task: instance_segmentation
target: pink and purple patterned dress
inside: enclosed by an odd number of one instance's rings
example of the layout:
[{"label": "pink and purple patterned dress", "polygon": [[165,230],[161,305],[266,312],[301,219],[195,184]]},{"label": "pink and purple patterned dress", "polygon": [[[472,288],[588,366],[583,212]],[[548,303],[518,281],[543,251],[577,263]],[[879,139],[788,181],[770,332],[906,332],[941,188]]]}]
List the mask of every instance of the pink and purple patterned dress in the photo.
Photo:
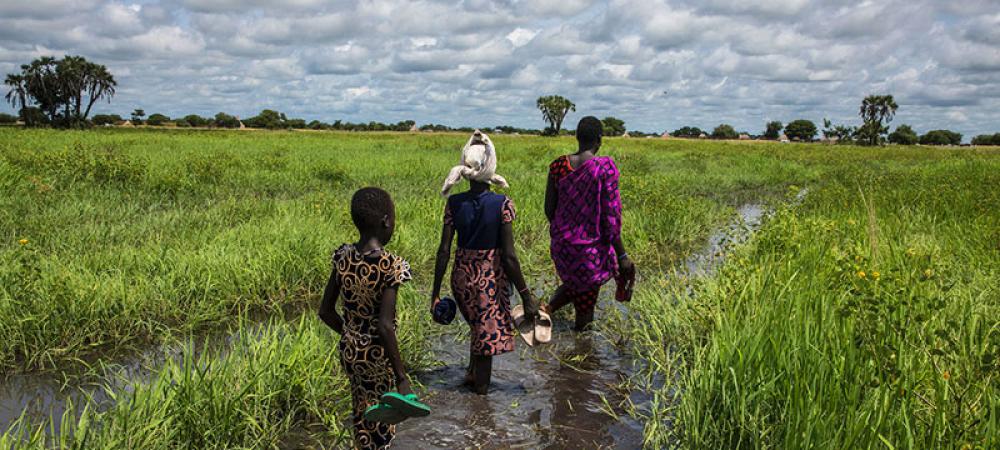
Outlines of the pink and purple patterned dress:
[{"label": "pink and purple patterned dress", "polygon": [[613,240],[621,235],[622,208],[618,186],[619,172],[612,158],[607,156],[595,157],[585,162],[575,169],[571,166],[569,158],[565,154],[551,163],[549,172],[557,191],[557,206],[554,218],[550,223],[551,255],[557,272],[564,285],[575,295],[574,304],[578,312],[593,312],[600,287],[618,272],[617,256],[612,245]]},{"label": "pink and purple patterned dress", "polygon": [[451,281],[452,292],[455,297],[460,312],[470,327],[470,350],[473,355],[496,355],[512,351],[514,347],[514,330],[510,304],[510,286],[501,264],[500,231],[503,224],[512,223],[516,217],[513,202],[506,196],[488,191],[478,193],[466,192],[450,196],[445,208],[444,223],[450,225],[457,231],[457,246]]}]

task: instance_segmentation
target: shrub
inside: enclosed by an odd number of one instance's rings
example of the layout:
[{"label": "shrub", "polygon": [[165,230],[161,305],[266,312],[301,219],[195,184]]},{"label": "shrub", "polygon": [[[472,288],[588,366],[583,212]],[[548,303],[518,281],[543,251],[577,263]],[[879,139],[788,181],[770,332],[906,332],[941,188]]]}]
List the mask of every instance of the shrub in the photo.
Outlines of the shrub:
[{"label": "shrub", "polygon": [[933,130],[920,137],[919,143],[923,145],[960,145],[962,136],[961,134],[948,130]]},{"label": "shrub", "polygon": [[909,125],[901,124],[888,137],[890,143],[901,145],[913,145],[918,143],[919,139],[916,133]]},{"label": "shrub", "polygon": [[734,139],[738,138],[738,134],[732,126],[728,124],[721,124],[713,130],[712,135],[711,135],[713,139]]},{"label": "shrub", "polygon": [[794,140],[796,139],[802,141],[812,141],[817,132],[817,126],[811,121],[803,119],[799,119],[789,123],[785,128],[785,133],[788,138]]},{"label": "shrub", "polygon": [[776,140],[779,138],[781,130],[783,129],[783,124],[779,121],[772,121],[766,124],[766,130],[764,133],[764,138],[772,140]]},{"label": "shrub", "polygon": [[152,113],[145,122],[149,125],[158,126],[163,125],[171,120],[168,116],[158,113]]},{"label": "shrub", "polygon": [[973,138],[971,142],[974,145],[989,145],[1000,146],[1000,133],[996,133],[992,135],[984,134],[986,135],[979,135]]}]

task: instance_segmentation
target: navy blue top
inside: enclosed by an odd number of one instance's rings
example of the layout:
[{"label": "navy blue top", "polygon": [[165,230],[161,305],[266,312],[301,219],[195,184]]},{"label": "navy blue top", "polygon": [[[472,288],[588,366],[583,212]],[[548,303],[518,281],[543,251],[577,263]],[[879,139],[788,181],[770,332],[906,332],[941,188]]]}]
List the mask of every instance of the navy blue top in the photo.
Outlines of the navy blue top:
[{"label": "navy blue top", "polygon": [[[496,249],[500,244],[500,232],[502,223],[512,221],[512,208],[506,196],[490,191],[484,191],[477,194],[468,191],[452,195],[448,198],[445,215],[446,224],[450,221],[457,233],[457,243],[460,248],[481,250]],[[510,214],[505,219],[504,208],[510,209]]]}]

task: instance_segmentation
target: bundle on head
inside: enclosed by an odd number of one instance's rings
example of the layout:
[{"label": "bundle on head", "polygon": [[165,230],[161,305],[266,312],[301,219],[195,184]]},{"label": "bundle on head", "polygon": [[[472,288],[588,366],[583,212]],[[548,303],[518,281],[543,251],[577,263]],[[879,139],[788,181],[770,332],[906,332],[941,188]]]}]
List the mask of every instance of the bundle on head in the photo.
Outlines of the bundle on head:
[{"label": "bundle on head", "polygon": [[447,196],[451,188],[464,178],[471,180],[493,184],[502,187],[508,187],[507,181],[501,176],[496,174],[497,159],[494,145],[486,134],[476,130],[462,149],[460,164],[452,168],[442,187],[442,195]]}]

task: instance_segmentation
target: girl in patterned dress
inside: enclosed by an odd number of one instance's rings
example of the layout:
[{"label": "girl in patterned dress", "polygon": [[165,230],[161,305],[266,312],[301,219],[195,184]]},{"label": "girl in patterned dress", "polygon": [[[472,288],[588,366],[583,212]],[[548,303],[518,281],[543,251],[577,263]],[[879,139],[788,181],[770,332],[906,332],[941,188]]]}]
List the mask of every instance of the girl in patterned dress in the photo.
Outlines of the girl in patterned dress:
[{"label": "girl in patterned dress", "polygon": [[[355,192],[351,202],[351,217],[361,236],[357,243],[341,245],[333,254],[333,269],[324,293],[319,313],[320,318],[341,336],[339,347],[341,363],[351,385],[355,449],[387,449],[394,436],[395,425],[365,421],[363,416],[367,408],[379,403],[381,394],[394,390],[404,395],[412,392],[400,355],[396,334],[396,302],[398,286],[411,279],[410,267],[404,259],[387,251],[383,247],[391,239],[395,224],[394,205],[388,193],[378,188],[368,187]],[[335,310],[337,299],[342,294],[344,299],[343,317]]]},{"label": "girl in patterned dress", "polygon": [[619,272],[625,278],[633,278],[635,267],[626,254],[621,238],[621,225],[622,209],[618,187],[619,172],[612,158],[595,156],[601,147],[602,124],[596,117],[589,116],[580,120],[576,130],[578,150],[575,154],[561,156],[551,163],[545,197],[545,213],[550,223],[551,255],[562,283],[544,309],[549,314],[572,302],[575,307],[575,330],[582,331],[592,322],[600,287]]},{"label": "girl in patterned dress", "polygon": [[464,177],[470,181],[469,191],[449,196],[445,208],[441,239],[437,255],[431,305],[432,310],[440,299],[441,286],[451,252],[452,243],[457,234],[457,247],[451,281],[452,292],[458,304],[460,312],[470,327],[470,360],[465,381],[478,394],[487,394],[490,382],[493,356],[512,351],[514,347],[514,329],[509,299],[511,282],[516,286],[529,318],[537,316],[538,306],[526,285],[515,250],[512,224],[516,217],[513,200],[490,190],[491,183],[506,186],[506,180],[495,174],[496,160],[495,149],[489,137],[477,130],[464,148],[461,164],[453,168],[442,191],[443,196]]}]

